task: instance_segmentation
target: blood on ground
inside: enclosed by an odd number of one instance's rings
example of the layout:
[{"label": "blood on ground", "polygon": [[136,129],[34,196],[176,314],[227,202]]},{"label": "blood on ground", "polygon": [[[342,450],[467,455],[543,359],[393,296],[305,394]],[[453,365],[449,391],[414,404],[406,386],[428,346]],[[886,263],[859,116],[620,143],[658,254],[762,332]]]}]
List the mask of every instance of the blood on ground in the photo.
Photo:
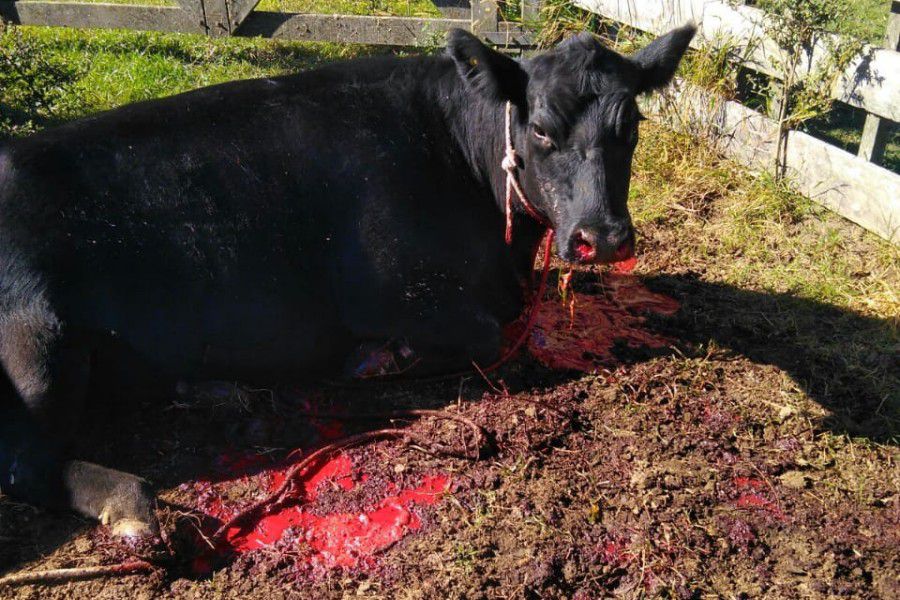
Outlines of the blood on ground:
[{"label": "blood on ground", "polygon": [[[350,454],[340,451],[301,475],[302,492],[296,501],[260,515],[253,521],[228,529],[216,548],[210,549],[198,538],[198,556],[193,565],[195,573],[202,573],[223,560],[259,550],[292,547],[305,549],[291,554],[304,567],[320,573],[337,567],[367,569],[375,565],[377,555],[422,526],[420,511],[424,507],[438,503],[452,483],[445,473],[424,474],[415,484],[402,486],[388,478],[379,482],[380,495],[369,497],[366,504],[350,510],[319,505],[320,491],[329,485],[330,494],[351,494],[368,481],[368,475],[355,468]],[[571,305],[548,300],[540,304],[534,328],[525,347],[535,359],[549,368],[590,371],[617,363],[615,350],[623,344],[630,348],[645,347],[658,350],[670,346],[673,340],[646,329],[646,314],[671,315],[680,308],[676,300],[649,290],[630,273],[635,261],[627,261],[605,275],[598,285],[599,294],[580,294],[574,314]],[[260,498],[278,488],[284,480],[289,463],[261,469],[258,458],[246,454],[238,457],[222,457],[219,465],[235,474],[235,479],[214,483],[194,481],[198,509],[220,523],[226,522],[248,502],[226,502],[228,486],[242,481],[256,487]],[[338,438],[345,432],[338,420],[313,419],[320,443]],[[517,335],[514,323],[507,331],[508,337]],[[247,468],[255,470],[252,475],[240,473]],[[286,461],[291,464],[296,458],[292,454]]]}]

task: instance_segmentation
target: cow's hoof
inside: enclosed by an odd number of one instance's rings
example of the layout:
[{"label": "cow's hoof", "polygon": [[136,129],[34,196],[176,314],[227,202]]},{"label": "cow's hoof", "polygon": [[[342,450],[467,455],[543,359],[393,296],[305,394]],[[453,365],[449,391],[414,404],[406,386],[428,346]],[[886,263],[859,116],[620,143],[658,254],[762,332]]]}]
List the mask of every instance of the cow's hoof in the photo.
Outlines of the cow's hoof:
[{"label": "cow's hoof", "polygon": [[150,524],[136,519],[121,519],[115,523],[110,527],[110,531],[114,536],[125,539],[154,537],[156,534],[155,528]]},{"label": "cow's hoof", "polygon": [[108,526],[113,542],[131,555],[150,562],[161,562],[168,552],[158,532],[158,527],[155,522],[149,523],[136,519],[125,518],[118,521]]},{"label": "cow's hoof", "polygon": [[155,501],[153,491],[145,480],[126,474],[119,474],[119,479],[112,492],[106,498],[99,516],[100,522],[109,527],[113,534],[122,537],[132,537],[146,535],[157,535],[159,530],[153,510]]},{"label": "cow's hoof", "polygon": [[369,343],[358,346],[348,359],[344,371],[345,377],[352,379],[366,379],[370,378],[400,375],[412,369],[420,360],[404,339],[399,340],[392,340],[384,344]]},{"label": "cow's hoof", "polygon": [[112,495],[107,499],[99,516],[100,523],[107,526],[114,542],[132,554],[150,561],[164,550],[159,533],[159,526],[153,510],[154,496],[148,484],[144,480],[128,475],[116,487]]}]

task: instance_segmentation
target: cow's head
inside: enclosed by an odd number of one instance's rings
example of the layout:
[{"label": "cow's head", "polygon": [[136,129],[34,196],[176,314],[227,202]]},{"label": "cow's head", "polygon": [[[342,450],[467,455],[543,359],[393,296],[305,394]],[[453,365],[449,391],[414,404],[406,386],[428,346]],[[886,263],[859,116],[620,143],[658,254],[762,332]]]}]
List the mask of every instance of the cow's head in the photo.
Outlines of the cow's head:
[{"label": "cow's head", "polygon": [[511,101],[518,109],[514,145],[524,164],[518,175],[529,198],[550,220],[557,233],[557,246],[560,257],[571,262],[608,262],[626,259],[633,254],[634,235],[627,204],[632,157],[638,138],[638,124],[641,119],[635,96],[667,85],[696,30],[691,24],[666,34],[631,56],[623,56],[607,48],[589,34],[576,35],[544,54],[520,63],[488,48],[469,33],[456,29],[449,35],[448,52],[470,89],[495,101]]}]

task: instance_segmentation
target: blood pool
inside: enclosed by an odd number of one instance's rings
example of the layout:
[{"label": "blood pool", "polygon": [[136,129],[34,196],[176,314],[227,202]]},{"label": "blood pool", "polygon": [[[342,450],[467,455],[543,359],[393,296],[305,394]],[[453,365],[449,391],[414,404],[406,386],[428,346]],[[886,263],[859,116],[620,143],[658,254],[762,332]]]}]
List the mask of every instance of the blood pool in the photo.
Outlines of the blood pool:
[{"label": "blood pool", "polygon": [[[336,567],[363,568],[374,565],[376,555],[421,527],[421,520],[416,508],[435,504],[445,496],[450,484],[449,476],[442,474],[425,475],[418,485],[401,490],[392,482],[386,483],[384,496],[367,509],[354,512],[342,511],[326,512],[316,502],[323,489],[346,493],[352,492],[359,483],[367,480],[366,474],[354,473],[350,456],[338,454],[304,475],[300,482],[303,492],[303,499],[263,515],[249,525],[230,529],[214,553],[220,556],[230,556],[272,547],[284,538],[308,550],[297,559],[315,568],[331,569]],[[221,497],[207,495],[208,500],[199,508],[218,521],[225,521],[239,510],[238,506],[227,507]],[[252,476],[254,480],[267,483],[261,493],[268,493],[278,488],[284,480],[286,469],[264,470]],[[202,570],[215,561],[203,560],[195,564]]]},{"label": "blood pool", "polygon": [[[344,509],[334,509],[335,494],[353,494],[370,476],[355,469],[350,455],[339,453],[310,469],[297,482],[297,499],[259,516],[254,521],[229,530],[218,548],[202,552],[195,562],[195,571],[205,572],[220,558],[286,545],[303,550],[292,554],[299,563],[318,569],[373,567],[378,554],[422,527],[420,508],[438,503],[445,496],[452,482],[445,473],[423,475],[416,485],[402,488],[390,479],[382,483],[382,493],[362,503],[336,503]],[[637,260],[631,255],[603,276],[595,294],[579,294],[575,305],[549,300],[540,303],[526,347],[536,360],[551,368],[591,371],[617,364],[616,350],[622,347],[666,348],[673,340],[645,328],[648,314],[671,315],[679,309],[678,301],[647,289],[638,278],[630,274]],[[226,503],[229,486],[240,484],[256,489],[259,499],[279,488],[289,467],[265,467],[258,455],[223,456],[218,465],[235,478],[217,483],[199,481],[192,483],[197,494],[197,508],[221,524],[255,499]],[[342,435],[343,429],[337,420],[315,419],[314,423],[321,443]],[[741,508],[771,509],[750,490],[735,503]],[[523,324],[519,321],[505,330],[509,340],[521,336]],[[319,502],[326,488],[331,502]],[[361,508],[348,511],[347,505]]]},{"label": "blood pool", "polygon": [[614,366],[619,360],[615,352],[616,348],[636,349],[640,348],[661,349],[669,347],[674,340],[646,328],[646,315],[653,314],[666,316],[674,314],[679,308],[679,303],[670,297],[650,291],[635,276],[624,274],[634,268],[634,259],[629,259],[604,276],[596,294],[579,294],[574,309],[568,304],[547,300],[540,304],[533,329],[527,343],[527,350],[538,362],[550,368],[592,372],[601,367]]}]

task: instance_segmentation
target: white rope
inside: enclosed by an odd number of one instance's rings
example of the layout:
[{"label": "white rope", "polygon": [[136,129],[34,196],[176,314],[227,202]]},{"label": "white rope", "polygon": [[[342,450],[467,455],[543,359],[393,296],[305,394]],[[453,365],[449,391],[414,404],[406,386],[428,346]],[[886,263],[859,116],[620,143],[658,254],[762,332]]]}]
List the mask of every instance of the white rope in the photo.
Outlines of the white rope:
[{"label": "white rope", "polygon": [[525,210],[536,220],[549,227],[549,223],[533,206],[528,200],[517,178],[518,162],[518,157],[513,144],[512,113],[512,104],[508,100],[505,107],[505,150],[501,165],[502,169],[506,172],[506,196],[505,201],[506,225],[505,240],[508,245],[512,243],[513,218],[512,203],[512,193],[514,190]]}]

